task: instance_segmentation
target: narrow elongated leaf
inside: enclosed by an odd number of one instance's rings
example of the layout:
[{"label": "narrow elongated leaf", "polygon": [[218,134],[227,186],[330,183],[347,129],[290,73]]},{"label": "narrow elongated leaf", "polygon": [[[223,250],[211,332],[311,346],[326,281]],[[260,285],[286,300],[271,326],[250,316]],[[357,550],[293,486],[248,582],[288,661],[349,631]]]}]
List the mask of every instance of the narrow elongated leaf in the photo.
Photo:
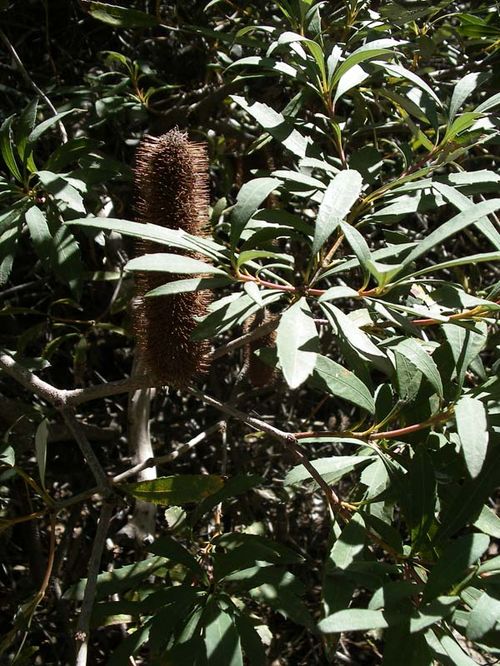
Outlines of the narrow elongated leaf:
[{"label": "narrow elongated leaf", "polygon": [[13,152],[11,137],[11,127],[14,116],[13,114],[5,120],[0,128],[0,151],[5,162],[11,174],[20,182],[22,182],[22,177]]},{"label": "narrow elongated leaf", "polygon": [[197,278],[178,280],[171,282],[169,282],[148,292],[145,297],[165,296],[180,293],[191,292],[208,289],[214,289],[220,287],[226,286],[231,283],[231,279],[228,277],[216,277],[212,278]]},{"label": "narrow elongated leaf", "polygon": [[318,301],[321,302],[326,301],[330,301],[342,298],[356,298],[359,296],[358,292],[350,287],[344,286],[336,286],[328,289],[323,295],[319,297]]},{"label": "narrow elongated leaf", "polygon": [[459,109],[471,94],[488,76],[486,73],[477,73],[473,72],[466,75],[455,85],[450,103],[449,112],[450,120],[453,120]]},{"label": "narrow elongated leaf", "polygon": [[370,339],[366,333],[349,317],[332,303],[325,302],[320,305],[327,315],[333,318],[341,332],[343,333],[348,343],[355,349],[371,358],[377,358],[382,359],[387,362],[387,358],[383,351],[378,348]]},{"label": "narrow elongated leaf", "polygon": [[312,252],[317,253],[324,243],[339,224],[347,215],[355,202],[358,198],[362,187],[362,178],[360,173],[349,169],[340,172],[335,176],[326,189],[322,202],[319,209],[315,227]]},{"label": "narrow elongated leaf", "polygon": [[13,227],[6,230],[0,235],[0,286],[3,286],[9,278],[12,269],[14,258],[17,248],[17,244],[19,236],[19,227]]},{"label": "narrow elongated leaf", "polygon": [[48,429],[48,423],[47,419],[43,419],[38,426],[35,435],[35,446],[36,458],[42,487],[45,488],[45,477],[47,453]]},{"label": "narrow elongated leaf", "polygon": [[402,623],[404,618],[395,614],[390,622],[383,610],[373,610],[357,608],[351,608],[339,611],[331,615],[320,621],[317,628],[323,633],[340,633],[350,631],[366,631],[376,629],[386,629],[392,624]]},{"label": "narrow elongated leaf", "polygon": [[225,271],[203,261],[189,257],[176,254],[166,253],[152,253],[130,260],[126,265],[126,270],[133,271],[150,271],[180,274],[211,274],[226,275]]},{"label": "narrow elongated leaf", "polygon": [[381,55],[393,53],[392,49],[396,46],[403,45],[405,42],[392,39],[385,39],[375,40],[367,43],[357,49],[345,59],[336,71],[331,84],[335,85],[344,74],[355,65],[361,62],[373,59]]},{"label": "narrow elongated leaf", "polygon": [[299,157],[305,157],[311,139],[305,137],[298,132],[293,126],[282,114],[275,111],[270,107],[265,104],[258,102],[250,105],[243,97],[234,95],[230,97],[245,110],[274,138],[285,146],[291,152]]},{"label": "narrow elongated leaf", "polygon": [[181,505],[187,503],[198,502],[221,489],[224,482],[220,476],[212,475],[190,475],[186,474],[164,477],[135,483],[123,484],[121,488],[138,499],[160,505]]},{"label": "narrow elongated leaf", "polygon": [[65,226],[61,226],[54,236],[51,257],[52,264],[55,272],[61,279],[68,283],[75,292],[79,292],[80,280],[84,271],[78,244],[71,231]]},{"label": "narrow elongated leaf", "polygon": [[416,339],[405,339],[399,343],[393,348],[408,359],[427,379],[432,385],[440,397],[443,397],[443,387],[439,371],[433,359],[423,348]]},{"label": "narrow elongated leaf", "polygon": [[365,272],[369,269],[370,262],[372,261],[372,257],[370,250],[366,241],[360,232],[356,228],[346,224],[342,224],[341,227],[346,239],[353,250],[361,266]]},{"label": "narrow elongated leaf", "polygon": [[[325,480],[329,484],[335,483],[339,480],[346,474],[361,466],[373,461],[373,457],[369,456],[333,456],[335,457],[321,458],[310,462]],[[298,465],[289,471],[284,480],[285,485],[295,485],[306,481],[314,483],[309,471],[302,465]]]},{"label": "narrow elongated leaf", "polygon": [[142,28],[156,26],[158,23],[156,16],[137,10],[92,0],[88,5],[87,10],[92,17],[109,25],[126,28]]},{"label": "narrow elongated leaf", "polygon": [[455,407],[455,416],[457,425],[457,429],[461,444],[461,447],[469,473],[472,478],[476,478],[479,474],[482,468],[487,452],[489,438],[487,428],[486,411],[483,403],[478,399],[465,395],[457,403]]},{"label": "narrow elongated leaf", "polygon": [[42,135],[46,131],[51,127],[60,121],[69,114],[73,113],[78,109],[71,109],[59,113],[54,116],[52,116],[41,123],[32,130],[28,137],[28,144],[34,144]]},{"label": "narrow elongated leaf", "polygon": [[213,601],[207,612],[204,634],[208,666],[220,666],[221,662],[228,666],[243,666],[243,659],[239,634],[235,626],[231,615],[217,606]]},{"label": "narrow elongated leaf", "polygon": [[204,570],[195,558],[186,548],[169,536],[163,536],[158,539],[148,548],[151,553],[184,565],[200,578],[204,579]]},{"label": "narrow elongated leaf", "polygon": [[472,659],[466,654],[454,638],[446,634],[441,637],[440,640],[441,645],[449,656],[453,666],[477,666],[477,662]]},{"label": "narrow elongated leaf", "polygon": [[30,102],[21,115],[17,124],[15,135],[16,139],[16,147],[18,154],[23,162],[23,165],[27,163],[30,170],[34,171],[36,168],[30,155],[30,151],[26,149],[27,147],[28,135],[33,129],[35,123],[38,106],[38,98],[36,98]]},{"label": "narrow elongated leaf", "polygon": [[500,517],[491,509],[485,505],[481,511],[480,515],[474,522],[474,526],[479,530],[484,533],[497,539],[500,539]]},{"label": "narrow elongated leaf", "polygon": [[377,63],[390,74],[397,77],[406,79],[423,90],[441,107],[442,103],[438,96],[423,79],[411,71],[398,64],[379,62]]},{"label": "narrow elongated leaf", "polygon": [[238,194],[236,203],[231,213],[231,242],[234,247],[238,241],[242,232],[250,218],[257,210],[260,205],[269,195],[274,190],[281,185],[281,181],[276,178],[264,177],[266,178],[257,178],[246,183],[242,186]]},{"label": "narrow elongated leaf", "polygon": [[[433,181],[433,189],[438,192],[453,205],[457,207],[461,212],[470,208],[475,204],[470,199],[455,188],[445,183]],[[494,226],[488,218],[484,217],[476,222],[475,225],[490,241],[497,250],[500,250],[500,235]]]},{"label": "narrow elongated leaf", "polygon": [[475,521],[480,514],[482,508],[489,496],[500,483],[500,447],[490,447],[491,449],[479,475],[474,479],[470,478],[466,480],[449,504],[442,511],[440,518],[441,524],[433,539],[434,543],[439,544],[443,543],[469,522]]},{"label": "narrow elongated leaf", "polygon": [[402,261],[402,267],[405,267],[419,257],[425,254],[434,247],[440,244],[445,240],[461,231],[470,225],[476,222],[486,215],[496,211],[500,208],[500,199],[491,199],[493,200],[483,201],[460,213],[444,224],[440,226],[419,243],[413,251]]},{"label": "narrow elongated leaf", "polygon": [[424,593],[423,600],[429,600],[447,591],[452,587],[460,583],[467,573],[469,568],[478,561],[489,546],[490,540],[485,534],[468,534],[453,541],[445,548],[436,564],[430,571]]},{"label": "narrow elongated leaf", "polygon": [[467,638],[471,640],[479,640],[499,622],[500,616],[500,599],[491,596],[483,591],[477,602],[470,613],[466,631]]},{"label": "narrow elongated leaf", "polygon": [[317,355],[313,375],[309,381],[314,385],[330,393],[355,404],[371,413],[375,413],[375,404],[372,395],[366,386],[355,374],[329,358],[319,354]]},{"label": "narrow elongated leaf", "polygon": [[195,237],[180,230],[176,230],[152,224],[137,223],[122,219],[95,217],[89,217],[65,221],[65,225],[76,225],[98,230],[111,230],[126,235],[162,244],[202,253],[207,256],[216,258],[225,256],[221,253],[223,247],[208,239]]},{"label": "narrow elongated leaf", "polygon": [[430,456],[423,447],[418,447],[410,464],[405,480],[408,484],[408,501],[404,507],[405,515],[411,530],[412,542],[412,549],[417,552],[420,545],[425,538],[434,519],[434,514],[436,503],[436,479]]},{"label": "narrow elongated leaf", "polygon": [[46,261],[50,255],[53,242],[52,236],[49,229],[45,213],[36,206],[33,206],[25,212],[25,218],[36,252],[42,261]]},{"label": "narrow elongated leaf", "polygon": [[53,195],[56,199],[65,203],[71,209],[78,213],[85,213],[86,211],[82,196],[74,186],[69,183],[66,179],[52,172],[41,170],[37,174],[46,191]]},{"label": "narrow elongated leaf", "polygon": [[451,350],[455,363],[458,386],[460,390],[464,381],[466,372],[471,363],[477,356],[485,346],[487,341],[487,326],[485,322],[477,322],[475,326],[480,332],[473,331],[453,324],[444,324],[442,328]]},{"label": "narrow elongated leaf", "polygon": [[359,65],[355,65],[347,71],[339,80],[333,101],[335,103],[347,92],[361,83],[368,78],[369,74],[362,69]]},{"label": "narrow elongated leaf", "polygon": [[[168,560],[162,557],[154,556],[113,570],[99,575],[97,581],[97,593],[96,598],[100,599],[127,589],[136,588],[139,582],[145,578],[151,576],[154,572],[168,564]],[[79,582],[73,585],[66,590],[63,595],[63,599],[82,601],[85,590],[87,579],[81,579]]]},{"label": "narrow elongated leaf", "polygon": [[284,376],[290,388],[294,389],[301,385],[313,371],[316,361],[316,355],[315,350],[317,342],[317,333],[312,314],[305,298],[302,298],[283,313],[278,327],[276,340],[278,357],[281,364]]}]

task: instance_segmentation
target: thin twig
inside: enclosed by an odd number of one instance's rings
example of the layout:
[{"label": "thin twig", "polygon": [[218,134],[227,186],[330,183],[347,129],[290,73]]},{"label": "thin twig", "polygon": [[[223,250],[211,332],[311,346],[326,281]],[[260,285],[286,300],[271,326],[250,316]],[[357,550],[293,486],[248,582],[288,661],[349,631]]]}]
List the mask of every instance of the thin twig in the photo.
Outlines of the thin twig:
[{"label": "thin twig", "polygon": [[188,452],[211,435],[220,430],[225,422],[219,421],[194,437],[174,451],[164,455],[150,458],[113,477],[112,483],[117,484],[137,474],[145,468],[157,465],[169,463]]},{"label": "thin twig", "polygon": [[109,494],[109,480],[92,448],[91,444],[85,435],[73,413],[72,408],[65,408],[60,410],[68,428],[72,434],[88,464],[91,471],[99,487],[99,491],[105,494]]},{"label": "thin twig", "polygon": [[[47,96],[32,79],[26,69],[13,45],[3,31],[0,28],[0,38],[4,43],[9,51],[20,73],[27,83],[43,100],[54,116],[58,115],[57,110]],[[67,143],[68,139],[67,132],[62,122],[58,121],[57,123],[61,137],[62,144]]]},{"label": "thin twig", "polygon": [[91,615],[95,599],[97,587],[97,579],[99,572],[101,560],[114,507],[111,503],[104,503],[101,512],[89,562],[87,579],[80,614],[77,625],[76,636],[76,641],[77,645],[75,666],[86,666],[87,662]]},{"label": "thin twig", "polygon": [[302,451],[297,439],[293,433],[288,433],[277,428],[257,418],[251,416],[239,410],[228,404],[219,401],[203,393],[197,389],[191,387],[185,390],[189,393],[208,405],[215,407],[220,411],[249,425],[256,430],[265,432],[285,445],[297,461],[302,464],[325,494],[331,508],[335,513],[343,515],[344,511],[339,498],[332,488],[328,485]]}]

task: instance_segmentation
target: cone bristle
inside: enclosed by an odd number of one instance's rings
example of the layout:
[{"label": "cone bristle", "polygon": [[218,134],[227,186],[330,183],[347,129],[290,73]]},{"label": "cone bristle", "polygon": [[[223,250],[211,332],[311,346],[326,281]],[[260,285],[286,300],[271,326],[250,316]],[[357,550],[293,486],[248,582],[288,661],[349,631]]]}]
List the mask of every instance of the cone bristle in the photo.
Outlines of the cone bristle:
[{"label": "cone bristle", "polygon": [[[145,137],[137,150],[135,171],[136,203],[138,221],[175,229],[181,229],[193,235],[202,235],[208,227],[208,158],[205,144],[189,142],[186,134],[177,130],[172,130],[160,137]],[[207,341],[193,341],[190,336],[196,325],[196,317],[204,315],[210,300],[209,292],[191,292],[162,297],[144,298],[147,292],[169,281],[174,281],[186,276],[163,273],[145,272],[135,274],[136,297],[133,309],[133,326],[139,350],[146,370],[154,379],[178,388],[183,388],[197,375],[208,370],[210,348]],[[155,252],[181,253],[181,250],[141,240],[137,245],[137,255]]]}]

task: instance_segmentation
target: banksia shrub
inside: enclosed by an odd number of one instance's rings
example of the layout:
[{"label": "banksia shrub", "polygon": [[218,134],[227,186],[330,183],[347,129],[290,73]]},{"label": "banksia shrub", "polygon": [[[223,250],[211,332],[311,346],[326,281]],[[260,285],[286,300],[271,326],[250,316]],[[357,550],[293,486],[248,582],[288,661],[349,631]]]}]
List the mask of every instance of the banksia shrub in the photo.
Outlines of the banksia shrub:
[{"label": "banksia shrub", "polygon": [[[172,130],[160,137],[146,137],[139,146],[136,157],[135,178],[138,222],[150,223],[174,229],[180,229],[194,235],[203,235],[208,223],[208,159],[205,144],[190,142],[184,132]],[[185,387],[196,375],[206,371],[210,347],[206,341],[195,341],[190,338],[196,324],[196,317],[205,314],[209,299],[209,292],[193,292],[146,298],[146,293],[168,281],[175,281],[183,276],[157,272],[139,272],[135,274],[136,296],[133,309],[133,327],[144,371],[157,381],[179,388]],[[138,255],[167,251],[164,247],[149,241],[137,242]],[[168,247],[168,253],[180,253],[183,251]]]}]

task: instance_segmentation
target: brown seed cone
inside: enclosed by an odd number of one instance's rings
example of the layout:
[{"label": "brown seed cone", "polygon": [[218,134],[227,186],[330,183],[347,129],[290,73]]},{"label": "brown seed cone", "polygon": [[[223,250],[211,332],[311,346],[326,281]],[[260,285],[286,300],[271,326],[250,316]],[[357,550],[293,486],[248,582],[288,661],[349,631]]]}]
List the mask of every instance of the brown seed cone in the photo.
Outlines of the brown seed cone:
[{"label": "brown seed cone", "polygon": [[[181,229],[193,235],[202,235],[208,227],[208,159],[205,144],[189,142],[186,134],[177,130],[172,130],[160,137],[146,137],[141,143],[136,154],[135,179],[138,221],[175,229]],[[210,298],[210,292],[189,292],[162,297],[144,298],[147,292],[167,282],[189,277],[159,272],[135,273],[136,293],[132,314],[133,328],[146,373],[155,380],[182,389],[197,375],[207,370],[210,351],[208,341],[192,341],[191,335],[197,323],[195,317],[205,314]],[[186,253],[180,250],[146,241],[139,241],[135,247],[138,255],[155,252]]]},{"label": "brown seed cone", "polygon": [[[269,333],[255,340],[249,342],[244,348],[244,362],[247,366],[247,375],[248,379],[253,386],[260,388],[273,383],[276,377],[276,369],[268,365],[258,358],[254,353],[257,349],[274,347],[276,343],[276,329]],[[271,321],[276,320],[276,316],[271,314],[266,310],[260,310],[256,314],[251,316],[244,322],[243,327],[244,333],[250,332],[260,326]]]}]

